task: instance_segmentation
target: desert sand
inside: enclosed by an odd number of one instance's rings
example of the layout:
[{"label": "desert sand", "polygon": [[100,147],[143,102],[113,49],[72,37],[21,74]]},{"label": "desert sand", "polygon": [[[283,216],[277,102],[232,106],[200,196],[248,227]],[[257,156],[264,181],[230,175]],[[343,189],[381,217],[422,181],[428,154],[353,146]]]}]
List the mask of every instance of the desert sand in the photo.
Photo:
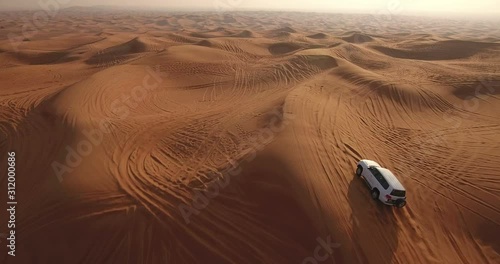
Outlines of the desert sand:
[{"label": "desert sand", "polygon": [[[1,263],[431,263],[500,263],[500,25],[493,23],[396,16],[252,12],[218,13],[177,13],[112,11],[72,8],[60,12],[43,27],[24,37],[21,30],[31,19],[30,11],[0,14],[0,95],[1,219],[4,224],[7,178],[4,170],[8,151],[16,152],[17,225],[16,258],[5,255],[5,241],[1,239]],[[372,200],[368,189],[354,173],[357,160],[372,159],[394,172],[406,188],[408,205],[400,210]],[[329,252],[322,247],[325,241],[331,244]]]}]

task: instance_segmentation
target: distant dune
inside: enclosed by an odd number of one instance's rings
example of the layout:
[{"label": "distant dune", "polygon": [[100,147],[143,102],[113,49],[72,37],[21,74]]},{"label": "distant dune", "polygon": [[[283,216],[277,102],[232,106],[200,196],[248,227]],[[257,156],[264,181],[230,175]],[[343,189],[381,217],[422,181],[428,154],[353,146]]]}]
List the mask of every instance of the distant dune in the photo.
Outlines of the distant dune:
[{"label": "distant dune", "polygon": [[445,41],[439,41],[431,43],[421,44],[416,44],[409,46],[404,49],[398,49],[379,46],[373,47],[377,50],[391,57],[411,59],[424,60],[450,60],[467,58],[480,52],[489,50],[500,51],[500,43],[489,43],[468,41],[456,40],[447,40]]},{"label": "distant dune", "polygon": [[276,32],[281,32],[296,33],[297,31],[291,27],[287,26],[285,27],[274,30]]},{"label": "distant dune", "polygon": [[362,43],[369,42],[373,41],[373,38],[371,36],[364,34],[358,33],[354,33],[342,38],[344,40],[351,43]]},{"label": "distant dune", "polygon": [[[451,263],[500,263],[500,28],[493,24],[477,24],[429,18],[404,17],[382,20],[366,15],[255,12],[173,13],[74,8],[59,12],[44,29],[25,38],[20,31],[30,13],[0,13],[0,155],[5,163],[7,151],[16,151],[18,257],[14,259],[3,254],[5,246],[2,236],[1,263],[249,263]],[[394,172],[407,189],[408,206],[399,210],[373,201],[365,184],[353,174],[357,160],[373,159]],[[7,186],[6,172],[0,175],[1,188]],[[0,219],[7,219],[6,210],[1,209]]]},{"label": "distant dune", "polygon": [[246,38],[254,37],[254,33],[252,31],[246,30],[244,30],[240,32],[231,36],[235,37]]},{"label": "distant dune", "polygon": [[276,43],[269,46],[269,52],[274,55],[284,54],[292,52],[298,50],[302,48],[302,46],[298,44],[289,42],[290,43],[287,43],[283,42],[285,43]]},{"label": "distant dune", "polygon": [[323,33],[315,33],[317,34],[308,35],[307,37],[315,39],[323,39],[327,38],[327,35]]}]

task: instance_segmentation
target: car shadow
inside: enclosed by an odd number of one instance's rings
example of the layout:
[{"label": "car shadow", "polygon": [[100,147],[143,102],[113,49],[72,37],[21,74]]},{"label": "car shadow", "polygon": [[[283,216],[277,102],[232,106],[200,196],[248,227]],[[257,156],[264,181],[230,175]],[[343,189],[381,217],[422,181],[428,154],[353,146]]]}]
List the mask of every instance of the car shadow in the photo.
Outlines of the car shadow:
[{"label": "car shadow", "polygon": [[359,263],[391,263],[398,244],[398,235],[399,229],[398,224],[395,218],[398,209],[394,207],[385,205],[379,201],[375,201],[371,198],[369,189],[363,179],[353,174],[353,178],[349,184],[348,193],[348,199],[352,212],[351,219],[353,234],[353,246]]}]

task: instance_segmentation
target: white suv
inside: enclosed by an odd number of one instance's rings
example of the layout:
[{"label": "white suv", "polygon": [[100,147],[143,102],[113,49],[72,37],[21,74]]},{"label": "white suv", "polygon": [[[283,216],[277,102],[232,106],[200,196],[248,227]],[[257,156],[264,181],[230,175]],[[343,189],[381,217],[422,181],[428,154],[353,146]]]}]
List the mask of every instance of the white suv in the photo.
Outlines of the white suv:
[{"label": "white suv", "polygon": [[377,162],[370,160],[362,160],[357,163],[356,175],[363,178],[371,190],[371,195],[373,199],[382,201],[385,204],[394,205],[400,208],[406,206],[406,190],[390,170],[381,167]]}]

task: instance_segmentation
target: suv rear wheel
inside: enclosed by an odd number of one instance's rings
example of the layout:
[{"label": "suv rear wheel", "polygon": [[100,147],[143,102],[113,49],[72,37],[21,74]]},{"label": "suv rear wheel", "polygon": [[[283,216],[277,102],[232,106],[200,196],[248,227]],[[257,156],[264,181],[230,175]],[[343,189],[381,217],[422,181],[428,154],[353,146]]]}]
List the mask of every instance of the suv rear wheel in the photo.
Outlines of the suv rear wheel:
[{"label": "suv rear wheel", "polygon": [[376,200],[378,199],[380,194],[378,190],[377,189],[373,189],[371,193],[372,198],[375,200]]},{"label": "suv rear wheel", "polygon": [[361,166],[359,165],[358,165],[356,170],[356,174],[358,177],[362,175],[361,174],[363,170]]}]

